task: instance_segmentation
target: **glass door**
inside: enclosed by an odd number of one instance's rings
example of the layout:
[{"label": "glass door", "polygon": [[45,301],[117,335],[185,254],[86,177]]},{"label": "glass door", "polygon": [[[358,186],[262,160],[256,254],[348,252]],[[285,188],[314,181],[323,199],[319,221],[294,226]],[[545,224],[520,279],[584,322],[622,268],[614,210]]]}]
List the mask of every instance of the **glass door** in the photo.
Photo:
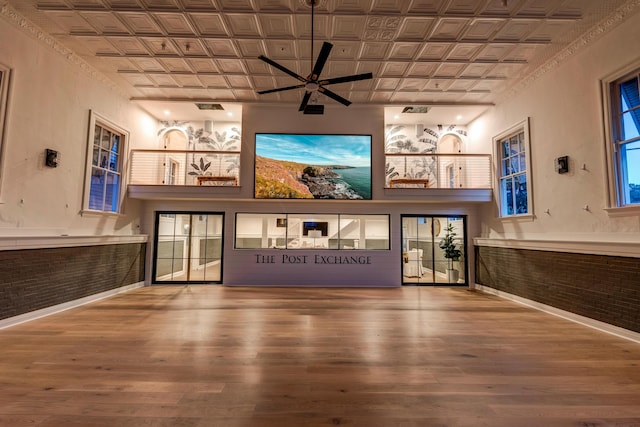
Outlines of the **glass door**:
[{"label": "glass door", "polygon": [[402,215],[402,284],[415,284],[438,285],[444,284],[461,285],[466,284],[466,260],[465,256],[466,240],[465,234],[466,226],[466,218],[428,215]]},{"label": "glass door", "polygon": [[222,235],[224,219],[224,213],[198,213],[156,212],[156,236],[154,248],[155,254],[153,268],[153,283],[174,284],[197,283],[222,283],[222,252],[223,244]]}]

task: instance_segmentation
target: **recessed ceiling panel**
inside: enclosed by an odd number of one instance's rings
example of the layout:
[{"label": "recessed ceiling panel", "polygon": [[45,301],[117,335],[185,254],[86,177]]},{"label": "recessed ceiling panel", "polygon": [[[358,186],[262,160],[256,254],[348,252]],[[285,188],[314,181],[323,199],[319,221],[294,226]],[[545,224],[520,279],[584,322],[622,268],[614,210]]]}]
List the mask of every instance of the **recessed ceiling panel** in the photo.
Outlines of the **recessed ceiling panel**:
[{"label": "recessed ceiling panel", "polygon": [[139,69],[146,72],[164,72],[166,71],[164,67],[157,60],[153,58],[130,58],[129,61],[135,65]]},{"label": "recessed ceiling panel", "polygon": [[294,38],[294,21],[292,16],[290,15],[264,14],[266,15],[260,15],[260,24],[265,37],[270,38],[272,37],[277,38]]},{"label": "recessed ceiling panel", "polygon": [[400,80],[399,78],[379,78],[378,80],[377,78],[376,89],[379,90],[394,90],[398,87]]},{"label": "recessed ceiling panel", "polygon": [[196,75],[189,75],[173,74],[173,78],[179,86],[184,87],[200,87],[200,88],[204,87],[203,83],[200,81]]},{"label": "recessed ceiling panel", "polygon": [[82,12],[81,16],[88,22],[101,34],[130,34],[129,30],[124,26],[122,22],[115,17],[111,12]]},{"label": "recessed ceiling panel", "polygon": [[490,40],[498,31],[504,23],[504,20],[492,19],[473,19],[470,23],[462,35],[462,40],[473,40],[475,41]]},{"label": "recessed ceiling panel", "polygon": [[123,22],[137,34],[139,33],[148,34],[162,34],[161,30],[149,14],[138,12],[135,13],[131,12],[121,12],[116,14]]},{"label": "recessed ceiling panel", "polygon": [[400,13],[407,4],[406,0],[374,0],[371,9],[372,12],[377,13]]},{"label": "recessed ceiling panel", "polygon": [[217,0],[217,2],[220,6],[222,10],[227,11],[253,11],[252,0]]},{"label": "recessed ceiling panel", "polygon": [[221,75],[200,75],[199,78],[203,85],[208,88],[229,88],[226,79]]},{"label": "recessed ceiling panel", "polygon": [[82,16],[75,12],[71,11],[50,11],[46,14],[62,28],[68,33],[85,34],[89,34],[96,33],[96,29],[91,26]]},{"label": "recessed ceiling panel", "polygon": [[459,43],[454,45],[454,46],[450,53],[448,54],[447,59],[460,60],[470,61],[480,50],[484,45],[480,44],[466,43]]},{"label": "recessed ceiling panel", "polygon": [[462,33],[465,27],[470,21],[469,19],[459,18],[441,18],[436,24],[431,34],[431,38],[435,40],[457,40]]},{"label": "recessed ceiling panel", "polygon": [[147,76],[158,86],[163,86],[167,87],[176,85],[175,81],[170,74],[165,73],[163,74],[159,74],[151,73]]},{"label": "recessed ceiling panel", "polygon": [[212,54],[216,57],[240,57],[232,41],[228,39],[220,38],[209,38],[204,40],[207,47]]},{"label": "recessed ceiling panel", "polygon": [[247,76],[241,75],[230,75],[226,76],[226,78],[231,88],[236,88],[241,89],[250,88],[251,84]]},{"label": "recessed ceiling panel", "polygon": [[191,20],[194,24],[198,33],[203,36],[216,36],[220,37],[229,35],[220,14],[206,13],[191,13],[189,15]]},{"label": "recessed ceiling panel", "polygon": [[433,18],[425,17],[409,17],[402,19],[397,33],[396,40],[401,41],[425,41],[433,25],[437,21]]},{"label": "recessed ceiling panel", "polygon": [[421,43],[409,42],[398,42],[391,45],[391,50],[389,54],[389,59],[393,60],[396,59],[401,59],[408,60],[413,59],[416,55],[421,46]]},{"label": "recessed ceiling panel", "polygon": [[223,73],[240,74],[246,74],[241,60],[229,59],[217,59],[216,62],[218,66]]},{"label": "recessed ceiling panel", "polygon": [[508,44],[489,44],[481,51],[477,57],[477,59],[481,60],[490,61],[499,61],[503,59],[515,46]]},{"label": "recessed ceiling panel", "polygon": [[257,16],[246,14],[228,14],[227,18],[229,22],[232,35],[238,37],[260,37],[261,34]]},{"label": "recessed ceiling panel", "polygon": [[379,42],[369,42],[364,44],[361,53],[360,59],[365,60],[381,60],[385,58],[390,45],[389,43]]},{"label": "recessed ceiling panel", "polygon": [[115,37],[110,39],[111,43],[121,52],[126,55],[145,55],[149,54],[149,52],[139,39],[132,37]]},{"label": "recessed ceiling panel", "polygon": [[115,54],[119,53],[112,44],[108,42],[106,38],[100,37],[77,37],[76,40],[82,44],[85,49],[93,55],[100,54]]},{"label": "recessed ceiling panel", "polygon": [[447,77],[454,78],[459,75],[459,74],[466,65],[462,63],[444,63],[439,65],[434,74],[437,77]]},{"label": "recessed ceiling panel", "polygon": [[191,58],[185,60],[189,65],[191,69],[198,73],[217,73],[218,71],[212,59],[206,58],[198,59],[200,58]]},{"label": "recessed ceiling panel", "polygon": [[386,77],[399,76],[403,76],[407,70],[409,63],[407,62],[399,62],[385,61],[383,65],[382,64],[381,76]]},{"label": "recessed ceiling panel", "polygon": [[365,28],[366,18],[363,16],[334,16],[332,20],[332,28],[333,30],[331,36],[336,39],[349,40],[358,40],[361,38]]},{"label": "recessed ceiling panel", "polygon": [[185,60],[181,58],[163,58],[158,61],[170,72],[192,72],[189,66]]},{"label": "recessed ceiling panel", "polygon": [[408,70],[407,75],[413,77],[429,77],[433,75],[438,65],[437,63],[427,62],[417,62],[411,64]]},{"label": "recessed ceiling panel", "polygon": [[540,21],[532,20],[517,20],[506,22],[504,26],[496,33],[494,40],[499,41],[522,41],[533,31],[540,25]]},{"label": "recessed ceiling panel", "polygon": [[411,0],[407,2],[409,3],[407,13],[412,14],[431,14],[435,15],[442,9],[442,5],[448,0]]},{"label": "recessed ceiling panel", "polygon": [[[311,39],[311,14],[296,14],[294,17],[294,36],[301,39]],[[329,29],[330,18],[326,15],[322,15],[318,16],[314,16],[313,28],[314,38],[317,40],[324,40],[329,38],[328,27]]]},{"label": "recessed ceiling panel", "polygon": [[418,59],[431,60],[443,60],[447,55],[449,50],[452,49],[453,44],[449,43],[426,43],[422,50],[419,54]]},{"label": "recessed ceiling panel", "polygon": [[407,78],[401,80],[399,87],[400,90],[410,90],[419,91],[425,86],[427,79],[423,78]]},{"label": "recessed ceiling panel", "polygon": [[185,14],[175,13],[155,13],[154,16],[168,35],[189,35],[194,34],[194,29],[186,18]]}]

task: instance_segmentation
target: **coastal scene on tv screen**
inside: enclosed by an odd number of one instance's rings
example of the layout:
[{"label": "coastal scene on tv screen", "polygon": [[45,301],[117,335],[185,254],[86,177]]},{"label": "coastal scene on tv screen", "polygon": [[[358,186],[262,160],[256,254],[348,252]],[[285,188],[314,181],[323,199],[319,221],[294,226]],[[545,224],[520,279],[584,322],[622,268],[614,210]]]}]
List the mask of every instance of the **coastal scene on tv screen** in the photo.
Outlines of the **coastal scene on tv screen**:
[{"label": "coastal scene on tv screen", "polygon": [[291,134],[256,134],[255,191],[255,198],[278,199],[371,199],[371,135]]}]

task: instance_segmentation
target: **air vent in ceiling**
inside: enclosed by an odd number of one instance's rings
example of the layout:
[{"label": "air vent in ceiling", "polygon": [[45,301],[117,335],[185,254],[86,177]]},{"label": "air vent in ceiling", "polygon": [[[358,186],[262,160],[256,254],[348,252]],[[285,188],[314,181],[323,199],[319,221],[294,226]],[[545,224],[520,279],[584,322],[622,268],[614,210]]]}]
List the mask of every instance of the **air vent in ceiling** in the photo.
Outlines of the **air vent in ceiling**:
[{"label": "air vent in ceiling", "polygon": [[430,107],[426,106],[409,106],[403,108],[402,113],[423,113],[421,114],[427,113],[430,109]]},{"label": "air vent in ceiling", "polygon": [[221,104],[213,103],[196,103],[195,105],[201,110],[224,110],[224,109]]}]

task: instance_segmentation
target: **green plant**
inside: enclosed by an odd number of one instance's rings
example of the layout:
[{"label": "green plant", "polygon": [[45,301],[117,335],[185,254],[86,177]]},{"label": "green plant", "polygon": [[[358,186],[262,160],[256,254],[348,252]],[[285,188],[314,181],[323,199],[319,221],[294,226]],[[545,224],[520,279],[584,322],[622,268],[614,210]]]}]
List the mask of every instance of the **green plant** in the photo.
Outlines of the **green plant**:
[{"label": "green plant", "polygon": [[456,234],[453,228],[453,224],[449,223],[445,230],[446,231],[445,235],[439,243],[439,247],[444,250],[444,257],[448,259],[450,263],[450,267],[454,266],[453,265],[453,261],[459,261],[461,254],[461,250],[457,248],[457,245],[455,241]]}]

